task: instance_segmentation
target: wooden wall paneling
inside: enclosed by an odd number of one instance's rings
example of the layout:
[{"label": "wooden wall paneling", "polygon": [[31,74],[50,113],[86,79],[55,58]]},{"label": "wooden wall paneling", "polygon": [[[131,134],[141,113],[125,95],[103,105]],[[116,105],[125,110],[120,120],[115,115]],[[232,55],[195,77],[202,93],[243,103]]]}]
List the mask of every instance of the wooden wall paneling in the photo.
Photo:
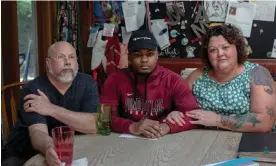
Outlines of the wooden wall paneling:
[{"label": "wooden wall paneling", "polygon": [[[203,66],[201,59],[166,59],[158,58],[160,59],[158,61],[160,65],[169,69],[177,73],[178,74],[180,74],[183,69],[188,68],[202,68]],[[276,60],[272,59],[249,59],[248,61],[252,62],[257,63],[265,67],[271,72],[276,72]]]},{"label": "wooden wall paneling", "polygon": [[271,72],[276,72],[276,59],[249,59],[248,61],[252,62],[257,63],[265,67]]},{"label": "wooden wall paneling", "polygon": [[45,60],[47,56],[47,52],[50,45],[54,43],[57,31],[56,30],[56,3],[58,2],[52,1],[36,1],[37,11],[37,31],[38,51],[38,55],[39,71],[39,75],[41,75],[45,73]]},{"label": "wooden wall paneling", "polygon": [[87,73],[91,74],[91,66],[92,48],[87,48],[87,43],[89,36],[90,31],[89,30],[90,26],[92,26],[93,22],[93,11],[94,5],[93,7],[94,2],[92,1],[80,1],[80,21],[81,33],[80,31],[81,36],[82,52],[82,56],[84,72]]},{"label": "wooden wall paneling", "polygon": [[180,74],[183,69],[188,68],[199,68],[203,66],[200,59],[167,59],[159,58],[158,63],[162,66],[171,70],[178,74]]},{"label": "wooden wall paneling", "polygon": [[3,73],[2,71],[3,76],[2,85],[5,85],[20,81],[20,74],[19,57],[18,38],[18,34],[17,13],[17,6],[16,1],[2,1],[1,4],[1,39],[2,43],[1,45],[2,67]]}]

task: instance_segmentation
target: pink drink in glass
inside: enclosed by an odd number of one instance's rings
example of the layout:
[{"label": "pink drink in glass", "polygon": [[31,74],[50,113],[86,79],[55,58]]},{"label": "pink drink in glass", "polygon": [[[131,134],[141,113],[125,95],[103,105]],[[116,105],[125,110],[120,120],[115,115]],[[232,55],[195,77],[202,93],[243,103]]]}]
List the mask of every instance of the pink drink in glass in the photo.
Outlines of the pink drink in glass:
[{"label": "pink drink in glass", "polygon": [[63,127],[59,127],[52,129],[52,134],[55,147],[55,150],[61,162],[65,162],[66,166],[71,166],[73,158],[73,154],[74,136],[74,129],[70,128],[72,127],[65,126],[61,126]]}]

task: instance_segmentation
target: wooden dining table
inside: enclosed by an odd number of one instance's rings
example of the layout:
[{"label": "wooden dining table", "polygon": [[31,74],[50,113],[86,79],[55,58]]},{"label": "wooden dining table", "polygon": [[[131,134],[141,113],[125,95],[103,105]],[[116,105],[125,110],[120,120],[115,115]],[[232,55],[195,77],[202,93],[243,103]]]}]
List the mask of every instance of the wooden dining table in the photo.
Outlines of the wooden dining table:
[{"label": "wooden dining table", "polygon": [[[174,134],[169,134],[156,140],[139,139],[129,138],[120,138],[118,133],[112,133],[108,136],[92,135],[79,135],[75,136],[74,149],[74,159],[88,158],[88,166],[161,166],[165,165],[174,166],[199,166],[219,162],[236,158],[239,144],[241,137],[241,133],[227,131],[213,130],[205,130],[197,129]],[[27,161],[24,166],[46,166],[45,159],[42,155],[38,154]],[[276,164],[259,162],[259,166],[276,166]]]}]

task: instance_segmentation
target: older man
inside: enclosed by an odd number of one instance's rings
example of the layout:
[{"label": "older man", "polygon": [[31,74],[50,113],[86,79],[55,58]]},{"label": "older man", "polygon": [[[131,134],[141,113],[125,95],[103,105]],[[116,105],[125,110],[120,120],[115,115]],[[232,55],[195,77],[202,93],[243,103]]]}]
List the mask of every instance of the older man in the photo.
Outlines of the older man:
[{"label": "older man", "polygon": [[46,60],[47,71],[46,75],[40,76],[30,82],[23,88],[19,108],[19,120],[10,135],[7,143],[2,154],[3,165],[21,165],[33,155],[39,152],[45,155],[46,161],[50,166],[60,165],[60,161],[54,149],[53,139],[51,137],[51,130],[55,127],[67,125],[72,127],[77,131],[83,133],[96,133],[97,131],[94,113],[99,102],[96,85],[91,76],[82,73],[78,73],[78,67],[76,51],[72,45],[64,41],[60,41],[52,45],[48,50],[48,56]]}]

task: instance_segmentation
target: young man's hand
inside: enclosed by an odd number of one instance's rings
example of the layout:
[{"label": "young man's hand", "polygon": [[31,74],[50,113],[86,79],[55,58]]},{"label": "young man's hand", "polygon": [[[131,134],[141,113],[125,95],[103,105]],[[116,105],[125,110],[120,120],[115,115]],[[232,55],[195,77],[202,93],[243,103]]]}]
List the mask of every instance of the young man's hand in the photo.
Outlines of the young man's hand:
[{"label": "young man's hand", "polygon": [[160,136],[158,137],[153,137],[150,135],[146,135],[144,134],[142,135],[148,138],[158,138],[163,136],[169,133],[170,131],[170,130],[169,126],[165,123],[161,123],[159,124],[160,130]]},{"label": "young man's hand", "polygon": [[169,124],[163,123],[160,124],[161,132],[161,136],[163,136],[169,133],[170,131],[170,127],[167,125]]},{"label": "young man's hand", "polygon": [[148,119],[144,119],[138,122],[134,122],[130,127],[130,132],[135,135],[142,135],[148,138],[158,138],[162,135],[160,125],[158,121]]}]

